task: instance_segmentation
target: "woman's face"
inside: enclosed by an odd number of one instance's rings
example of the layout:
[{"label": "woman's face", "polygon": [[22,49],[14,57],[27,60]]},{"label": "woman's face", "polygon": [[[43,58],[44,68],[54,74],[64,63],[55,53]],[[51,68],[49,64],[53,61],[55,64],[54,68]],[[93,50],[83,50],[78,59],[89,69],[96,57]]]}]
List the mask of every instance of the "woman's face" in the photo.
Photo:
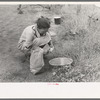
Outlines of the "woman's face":
[{"label": "woman's face", "polygon": [[42,37],[43,36],[47,34],[45,33],[48,32],[48,28],[44,29],[38,29],[38,31]]}]

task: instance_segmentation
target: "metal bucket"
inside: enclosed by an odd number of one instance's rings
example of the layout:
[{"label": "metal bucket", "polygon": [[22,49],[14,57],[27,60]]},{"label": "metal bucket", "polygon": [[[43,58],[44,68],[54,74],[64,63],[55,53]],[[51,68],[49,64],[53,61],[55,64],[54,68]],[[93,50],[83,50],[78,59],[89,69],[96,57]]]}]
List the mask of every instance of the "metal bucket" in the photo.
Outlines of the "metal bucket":
[{"label": "metal bucket", "polygon": [[54,17],[54,23],[58,25],[59,24],[61,24],[61,17]]}]

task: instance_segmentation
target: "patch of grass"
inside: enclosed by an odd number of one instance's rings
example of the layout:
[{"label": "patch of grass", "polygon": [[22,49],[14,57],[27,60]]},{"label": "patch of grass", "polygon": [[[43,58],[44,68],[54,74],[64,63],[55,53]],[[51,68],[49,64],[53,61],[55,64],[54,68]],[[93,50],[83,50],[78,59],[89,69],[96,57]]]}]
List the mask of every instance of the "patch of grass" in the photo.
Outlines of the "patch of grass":
[{"label": "patch of grass", "polygon": [[[100,75],[98,74],[100,70],[98,70],[99,68],[100,44],[100,38],[99,34],[100,30],[100,21],[94,22],[92,19],[89,27],[88,13],[83,14],[84,10],[83,8],[87,7],[82,6],[80,11],[78,15],[77,14],[77,9],[70,8],[70,6],[67,6],[66,12],[62,12],[61,14],[62,14],[63,21],[61,25],[60,27],[59,25],[57,32],[59,43],[55,45],[56,51],[54,52],[58,52],[56,54],[61,56],[70,57],[72,58],[74,62],[73,63],[69,70],[63,67],[59,68],[55,68],[55,71],[52,72],[56,74],[53,76],[54,81],[71,82],[95,81]],[[93,9],[94,6],[91,6],[88,11],[91,16],[91,12],[90,9]],[[68,12],[67,13],[68,9],[70,9],[73,11]],[[64,8],[63,10],[65,11]]]}]

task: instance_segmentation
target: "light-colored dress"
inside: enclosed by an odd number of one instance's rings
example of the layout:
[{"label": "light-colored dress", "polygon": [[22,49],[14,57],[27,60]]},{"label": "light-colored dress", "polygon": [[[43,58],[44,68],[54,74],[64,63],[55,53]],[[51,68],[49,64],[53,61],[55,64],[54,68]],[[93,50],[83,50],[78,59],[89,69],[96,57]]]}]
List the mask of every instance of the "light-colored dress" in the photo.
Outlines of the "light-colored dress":
[{"label": "light-colored dress", "polygon": [[52,40],[51,42],[51,37],[48,31],[46,34],[46,35],[41,37],[38,31],[37,30],[37,26],[35,25],[30,25],[32,26],[27,26],[29,27],[25,28],[22,34],[18,43],[18,49],[25,53],[26,54],[30,52],[31,53],[30,62],[30,71],[35,74],[36,73],[41,70],[41,69],[44,65],[44,61],[43,56],[45,54],[49,51],[49,49],[53,47]]}]

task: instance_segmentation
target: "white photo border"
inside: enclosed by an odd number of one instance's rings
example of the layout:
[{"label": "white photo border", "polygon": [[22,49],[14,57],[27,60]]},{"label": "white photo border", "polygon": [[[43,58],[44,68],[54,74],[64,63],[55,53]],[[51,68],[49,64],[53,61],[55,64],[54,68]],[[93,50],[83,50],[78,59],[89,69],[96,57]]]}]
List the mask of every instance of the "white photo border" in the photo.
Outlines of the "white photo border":
[{"label": "white photo border", "polygon": [[[32,99],[36,98],[39,99],[39,98],[43,99],[41,98],[71,98],[69,99],[78,98],[100,98],[100,83],[98,82],[91,82],[81,83],[83,82],[79,83],[62,83],[58,82],[52,83],[46,82],[48,83],[41,82],[33,83],[35,82],[31,83],[33,82],[27,83],[23,83],[23,82],[21,83],[0,83],[0,98],[4,99],[11,98],[17,98],[15,99],[20,98],[20,99],[23,98],[30,98],[28,99],[34,98]],[[0,2],[0,5],[8,5],[25,4],[39,4],[37,3],[45,4],[43,3],[48,4],[48,3],[55,4],[70,4],[68,3],[73,4],[100,4],[100,2],[82,2],[84,1],[76,2],[75,1],[73,2],[45,2],[47,1],[43,2],[33,2],[35,1],[31,2],[26,1],[24,2]]]}]

